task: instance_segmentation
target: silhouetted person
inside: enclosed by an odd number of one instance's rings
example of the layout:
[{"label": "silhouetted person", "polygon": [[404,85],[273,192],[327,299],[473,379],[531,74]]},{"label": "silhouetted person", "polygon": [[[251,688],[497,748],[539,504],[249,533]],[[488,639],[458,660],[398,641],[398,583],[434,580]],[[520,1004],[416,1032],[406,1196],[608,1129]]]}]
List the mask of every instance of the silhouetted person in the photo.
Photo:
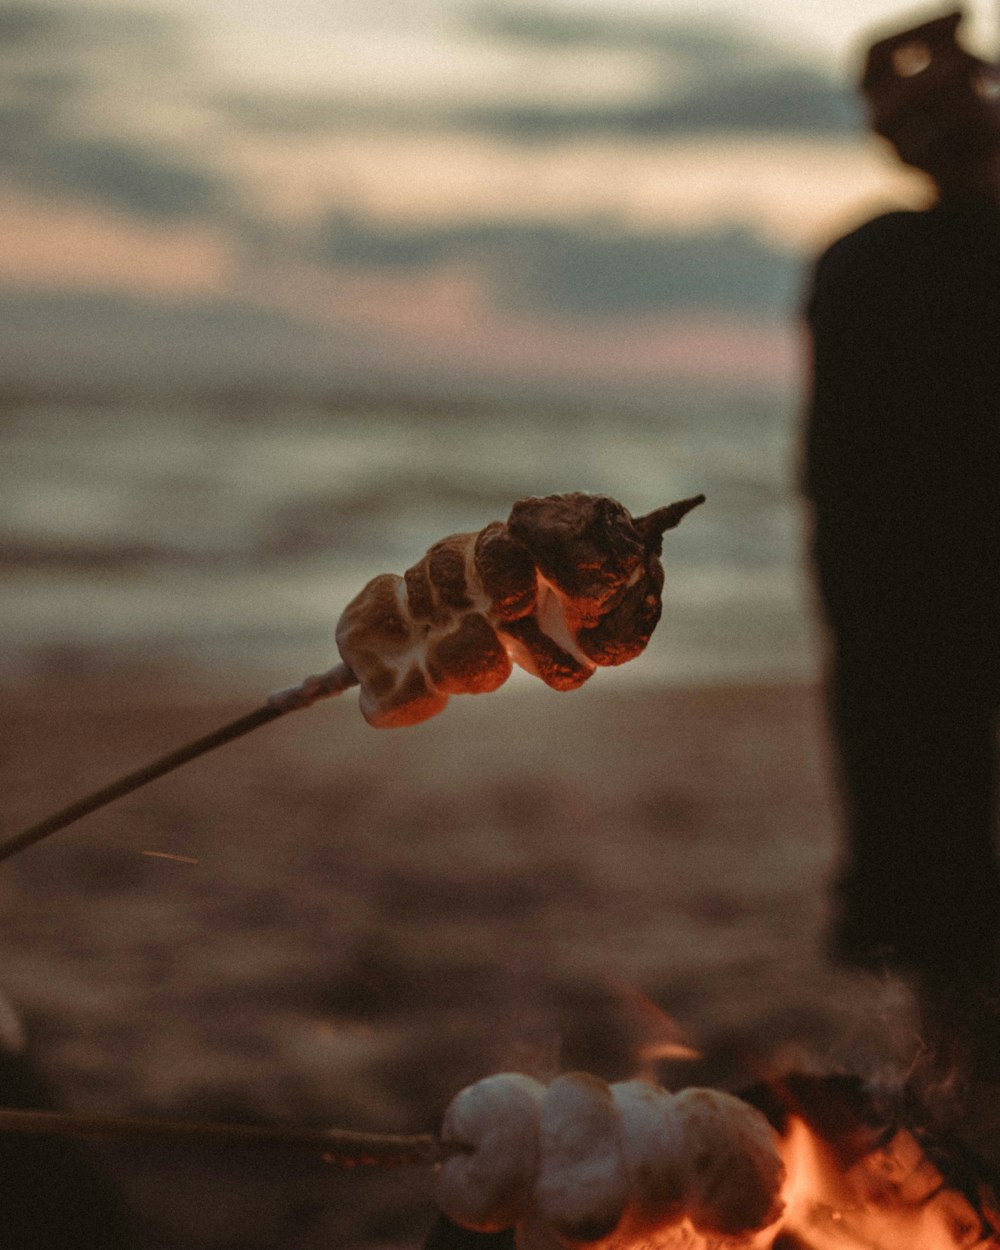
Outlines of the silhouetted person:
[{"label": "silhouetted person", "polygon": [[993,68],[964,51],[954,37],[961,15],[956,13],[876,43],[869,51],[862,84],[874,130],[890,141],[903,161],[931,176],[938,196],[927,212],[888,212],[833,244],[817,263],[807,310],[813,364],[805,442],[805,489],[813,511],[812,551],[820,603],[830,635],[829,695],[846,823],[846,852],[838,885],[837,951],[848,962],[911,969],[930,982],[953,985],[968,975],[982,988],[992,976],[1000,911],[1000,887],[994,845],[997,793],[996,721],[1000,695],[1000,111]]}]

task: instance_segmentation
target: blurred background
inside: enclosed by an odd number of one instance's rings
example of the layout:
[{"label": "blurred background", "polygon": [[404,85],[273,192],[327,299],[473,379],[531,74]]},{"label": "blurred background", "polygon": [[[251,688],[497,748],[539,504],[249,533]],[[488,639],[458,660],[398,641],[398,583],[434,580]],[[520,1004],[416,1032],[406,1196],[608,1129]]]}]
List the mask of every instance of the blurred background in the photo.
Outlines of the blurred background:
[{"label": "blurred background", "polygon": [[[852,89],[863,32],[911,15],[893,0],[688,4],[680,0],[7,0],[0,5],[0,661],[7,672],[158,656],[194,666],[267,669],[290,678],[328,663],[334,617],[369,575],[408,566],[437,536],[503,516],[518,495],[579,488],[615,494],[635,511],[702,489],[711,505],[671,540],[670,633],[629,676],[647,682],[803,675],[813,664],[800,575],[794,468],[801,357],[796,320],[809,255],[847,226],[886,203],[919,203],[925,192],[865,136]],[[989,44],[992,13],[970,9],[968,34]]]},{"label": "blurred background", "polygon": [[[920,1043],[899,987],[831,967],[823,953],[826,887],[836,850],[795,476],[803,359],[798,317],[810,258],[837,234],[887,205],[921,205],[928,192],[866,136],[852,86],[869,30],[929,14],[886,0],[180,0],[0,0],[0,825],[5,836],[335,661],[335,619],[370,576],[407,568],[439,537],[505,517],[517,497],[570,489],[611,493],[636,513],[702,490],[709,499],[666,538],[665,616],[644,656],[561,697],[521,674],[490,699],[455,699],[443,715],[404,733],[375,733],[360,720],[354,694],[273,725],[140,791],[2,866],[0,986],[24,1014],[33,1056],[62,1104],[87,1111],[430,1132],[461,1085],[506,1066],[548,1077],[560,1067],[731,1087],[797,1066],[899,1075]],[[321,1161],[123,1146],[109,1159],[142,1225],[143,1250],[415,1250],[434,1216],[424,1173],[334,1177]],[[976,3],[967,34],[984,50],[995,46],[995,12]]]}]

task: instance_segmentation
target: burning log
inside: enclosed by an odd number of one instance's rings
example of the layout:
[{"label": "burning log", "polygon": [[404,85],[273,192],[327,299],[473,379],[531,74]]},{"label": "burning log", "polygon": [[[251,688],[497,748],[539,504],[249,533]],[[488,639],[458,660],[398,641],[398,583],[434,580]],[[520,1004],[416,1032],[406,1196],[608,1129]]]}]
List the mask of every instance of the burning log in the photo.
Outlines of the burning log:
[{"label": "burning log", "polygon": [[440,539],[403,577],[385,573],[375,578],[345,607],[335,633],[343,663],[270,696],[265,705],[113,782],[0,843],[0,861],[207,752],[284,715],[360,685],[360,709],[370,724],[383,728],[412,725],[441,712],[452,694],[489,692],[504,684],[515,663],[557,690],[574,689],[599,667],[621,664],[643,652],[660,617],[664,575],[660,559],[663,535],[704,499],[703,494],[675,502],[636,519],[611,497],[576,492],[517,501],[506,523],[494,522],[479,531]]},{"label": "burning log", "polygon": [[905,1090],[901,1099],[874,1096],[857,1077],[795,1074],[745,1092],[745,1097],[763,1110],[778,1132],[789,1177],[784,1190],[786,1209],[776,1250],[1000,1250],[1000,1213],[996,1176],[957,1136],[932,1128],[928,1112],[913,1104]]}]

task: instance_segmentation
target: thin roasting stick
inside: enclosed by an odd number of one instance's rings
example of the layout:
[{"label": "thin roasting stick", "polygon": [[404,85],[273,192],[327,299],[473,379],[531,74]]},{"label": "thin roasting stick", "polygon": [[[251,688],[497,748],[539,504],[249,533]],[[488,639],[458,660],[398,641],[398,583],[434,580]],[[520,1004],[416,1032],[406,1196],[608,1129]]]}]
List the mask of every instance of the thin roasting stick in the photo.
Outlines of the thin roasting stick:
[{"label": "thin roasting stick", "polygon": [[466,1148],[446,1143],[431,1135],[389,1135],[336,1130],[309,1129],[146,1119],[29,1109],[0,1109],[0,1133],[93,1138],[123,1137],[151,1140],[253,1145],[312,1149],[320,1151],[326,1161],[347,1167],[358,1166],[390,1167],[408,1165],[431,1165]]},{"label": "thin roasting stick", "polygon": [[0,842],[0,862],[102,807],[196,758],[292,711],[307,707],[319,699],[337,695],[357,684],[357,680],[347,665],[339,664],[325,673],[308,677],[298,685],[272,694],[262,706],[242,717],[169,753],[60,810],[38,823]]}]

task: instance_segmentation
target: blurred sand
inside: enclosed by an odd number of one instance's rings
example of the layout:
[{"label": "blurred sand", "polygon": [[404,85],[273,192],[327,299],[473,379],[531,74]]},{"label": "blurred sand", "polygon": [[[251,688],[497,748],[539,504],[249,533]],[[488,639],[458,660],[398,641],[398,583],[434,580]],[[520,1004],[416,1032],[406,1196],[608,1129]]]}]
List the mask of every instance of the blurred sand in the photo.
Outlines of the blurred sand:
[{"label": "blurred sand", "polygon": [[[811,687],[709,688],[645,693],[602,673],[588,688],[562,697],[525,682],[485,699],[455,699],[443,715],[413,730],[375,732],[359,718],[354,692],[266,727],[95,815],[0,867],[4,961],[0,981],[27,1015],[35,1055],[67,1105],[80,1110],[319,1125],[390,1132],[433,1131],[449,1098],[468,1081],[509,1066],[543,1075],[577,1066],[617,1079],[645,1063],[668,1086],[713,1082],[730,1088],[792,1066],[892,1076],[918,1048],[908,997],[899,985],[832,968],[824,958],[825,889],[837,851],[818,692]],[[145,1219],[149,1247],[195,1250],[417,1247],[432,1217],[426,1172],[338,1173],[312,1158],[132,1145],[107,1155]],[[261,694],[142,670],[9,685],[3,691],[2,832],[10,833],[101,784],[257,705]],[[704,1058],[653,1061],[649,1047],[681,1034]]]}]

